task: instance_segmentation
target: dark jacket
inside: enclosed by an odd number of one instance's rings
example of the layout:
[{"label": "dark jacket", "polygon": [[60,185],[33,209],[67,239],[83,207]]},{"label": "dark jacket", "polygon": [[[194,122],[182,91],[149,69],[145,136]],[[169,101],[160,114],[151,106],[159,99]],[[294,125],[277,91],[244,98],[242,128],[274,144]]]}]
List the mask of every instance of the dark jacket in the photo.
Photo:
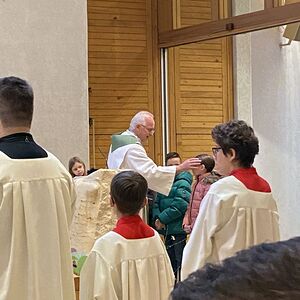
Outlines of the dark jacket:
[{"label": "dark jacket", "polygon": [[189,202],[191,191],[192,177],[191,173],[187,172],[181,172],[176,175],[170,192],[168,196],[163,195],[158,193],[157,197],[154,203],[152,215],[154,221],[158,218],[160,222],[166,225],[165,231],[159,233],[166,235],[173,234],[183,234],[185,233],[182,228],[182,224],[185,213]]}]

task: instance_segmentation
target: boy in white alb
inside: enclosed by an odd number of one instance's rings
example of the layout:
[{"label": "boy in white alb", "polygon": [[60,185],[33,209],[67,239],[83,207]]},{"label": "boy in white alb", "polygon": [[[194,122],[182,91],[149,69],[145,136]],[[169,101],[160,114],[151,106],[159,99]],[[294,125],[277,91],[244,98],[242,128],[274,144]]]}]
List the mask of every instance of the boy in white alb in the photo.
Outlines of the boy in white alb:
[{"label": "boy in white alb", "polygon": [[95,243],[85,263],[81,272],[80,287],[80,300],[104,299],[115,300],[119,299],[126,300],[132,299],[147,300],[153,299],[160,300],[167,299],[169,294],[173,287],[174,279],[172,268],[163,243],[160,238],[157,232],[143,222],[138,214],[141,208],[146,204],[147,200],[146,195],[148,187],[147,182],[141,175],[133,171],[125,171],[116,175],[113,179],[111,185],[111,203],[116,209],[118,216],[118,221],[116,227],[110,232],[98,239]]},{"label": "boy in white alb", "polygon": [[191,273],[202,267],[207,263],[217,263],[233,255],[237,252],[263,242],[273,242],[279,240],[279,227],[277,206],[268,183],[257,174],[256,170],[252,165],[259,148],[258,140],[254,133],[253,129],[241,120],[234,120],[215,126],[212,131],[212,137],[217,147],[212,148],[216,164],[216,171],[225,177],[213,184],[201,203],[201,208],[189,240],[184,250],[182,268],[182,278],[184,279]]}]

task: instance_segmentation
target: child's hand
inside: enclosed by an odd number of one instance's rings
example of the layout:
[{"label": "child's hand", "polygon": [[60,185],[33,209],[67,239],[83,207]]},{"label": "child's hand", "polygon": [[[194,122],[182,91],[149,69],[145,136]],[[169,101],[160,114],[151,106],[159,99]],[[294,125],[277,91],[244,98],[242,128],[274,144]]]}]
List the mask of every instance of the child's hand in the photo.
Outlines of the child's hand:
[{"label": "child's hand", "polygon": [[184,224],[183,226],[183,230],[188,234],[192,233],[191,232],[191,226],[189,225]]},{"label": "child's hand", "polygon": [[161,223],[159,219],[156,219],[155,224],[155,226],[157,230],[161,230],[161,229],[165,228],[165,224]]}]

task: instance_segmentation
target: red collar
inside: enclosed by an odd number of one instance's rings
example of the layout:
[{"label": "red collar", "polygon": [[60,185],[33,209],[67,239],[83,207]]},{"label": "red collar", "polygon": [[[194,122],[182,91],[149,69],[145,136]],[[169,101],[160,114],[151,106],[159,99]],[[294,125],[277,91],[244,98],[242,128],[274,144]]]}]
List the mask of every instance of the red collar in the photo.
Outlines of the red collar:
[{"label": "red collar", "polygon": [[232,171],[230,175],[234,176],[235,177],[245,185],[248,189],[260,192],[264,192],[269,193],[271,192],[271,189],[268,183],[268,182],[258,175],[256,170],[253,166],[249,168],[239,168]]},{"label": "red collar", "polygon": [[234,175],[233,176],[241,174],[246,175],[250,175],[254,174],[257,175],[257,172],[255,168],[253,167],[249,167],[251,168],[238,168],[233,170],[230,174],[230,175]]},{"label": "red collar", "polygon": [[130,216],[125,216],[120,218],[117,223],[115,228],[112,230],[127,239],[136,239],[147,238],[153,236],[154,236],[154,231],[151,227],[144,223],[140,216],[138,215],[134,215]]},{"label": "red collar", "polygon": [[143,222],[140,216],[138,215],[131,215],[129,216],[124,216],[118,219],[117,223],[117,227],[118,226],[126,224],[137,223]]}]

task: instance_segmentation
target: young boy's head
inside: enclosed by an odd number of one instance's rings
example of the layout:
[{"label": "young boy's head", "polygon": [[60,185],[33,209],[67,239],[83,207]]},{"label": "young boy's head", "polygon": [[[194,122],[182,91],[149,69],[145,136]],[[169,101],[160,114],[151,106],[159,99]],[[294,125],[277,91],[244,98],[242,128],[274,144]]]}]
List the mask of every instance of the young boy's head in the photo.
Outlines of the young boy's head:
[{"label": "young boy's head", "polygon": [[116,206],[117,210],[123,215],[133,215],[138,214],[141,208],[145,205],[147,200],[146,196],[148,188],[147,182],[143,176],[136,172],[132,171],[123,171],[114,176],[111,183],[111,187],[110,191],[112,204]]},{"label": "young boy's head", "polygon": [[173,166],[180,165],[181,163],[181,159],[180,155],[176,152],[170,152],[168,153],[167,153],[165,161],[165,165],[168,166]]},{"label": "young boy's head", "polygon": [[215,162],[213,157],[207,154],[201,154],[196,156],[197,159],[198,157],[201,161],[201,165],[199,167],[192,169],[194,176],[203,175],[203,174],[211,172],[214,168],[215,166]]},{"label": "young boy's head", "polygon": [[221,175],[229,175],[233,169],[240,168],[250,168],[254,161],[255,157],[259,152],[259,142],[254,132],[253,128],[248,125],[244,120],[232,120],[225,123],[216,125],[212,130],[212,137],[217,146],[212,148],[216,164],[216,168]]}]

